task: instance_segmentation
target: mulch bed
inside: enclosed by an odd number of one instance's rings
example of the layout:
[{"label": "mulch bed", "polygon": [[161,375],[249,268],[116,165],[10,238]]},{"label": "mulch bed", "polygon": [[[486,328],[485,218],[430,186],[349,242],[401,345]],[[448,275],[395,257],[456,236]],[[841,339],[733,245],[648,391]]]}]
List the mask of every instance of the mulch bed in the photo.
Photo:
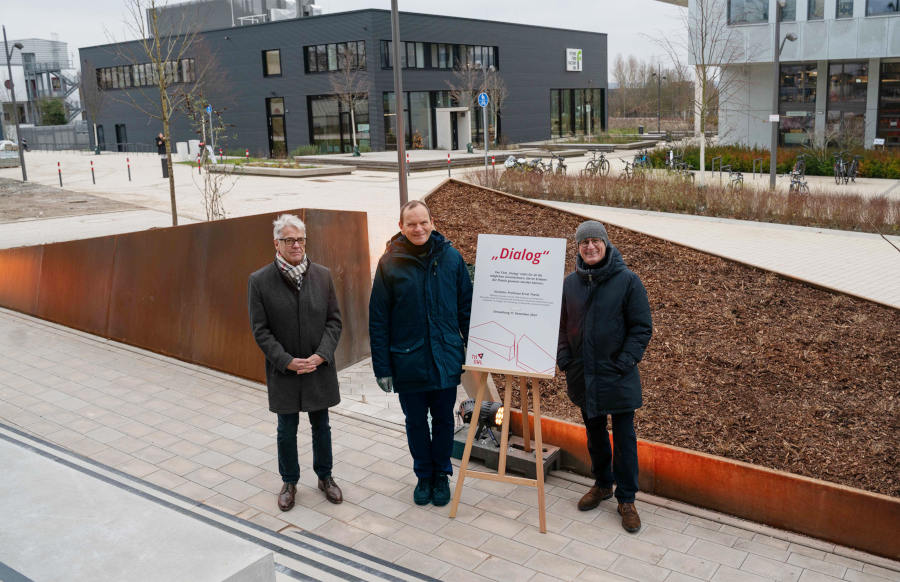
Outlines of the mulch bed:
[{"label": "mulch bed", "polygon": [[[764,271],[610,225],[609,237],[648,289],[655,331],[640,368],[645,404],[636,415],[638,437],[894,496],[900,496],[900,445],[900,311],[792,281]],[[583,218],[502,196],[477,187],[450,182],[428,198],[437,229],[451,240],[469,264],[475,261],[478,233],[568,238],[566,273],[574,270],[574,231]],[[580,412],[566,397],[564,375],[561,371],[553,381],[541,381],[542,412],[548,416],[581,423]]]}]

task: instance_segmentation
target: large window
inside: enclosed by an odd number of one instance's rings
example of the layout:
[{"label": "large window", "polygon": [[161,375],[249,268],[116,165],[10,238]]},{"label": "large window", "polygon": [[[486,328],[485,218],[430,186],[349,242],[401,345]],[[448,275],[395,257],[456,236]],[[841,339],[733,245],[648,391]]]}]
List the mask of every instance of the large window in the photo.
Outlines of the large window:
[{"label": "large window", "polygon": [[867,95],[868,73],[868,62],[851,62],[849,63],[829,63],[829,69],[828,100],[829,104],[845,103],[865,106]]},{"label": "large window", "polygon": [[280,59],[280,49],[275,49],[273,50],[268,50],[262,51],[263,71],[263,76],[267,77],[274,76],[281,76],[282,73]]},{"label": "large window", "polygon": [[781,118],[779,125],[779,144],[784,145],[804,145],[809,143],[814,132],[815,126],[815,114],[816,88],[818,73],[816,64],[787,64],[780,67],[779,106],[779,111]]},{"label": "large window", "polygon": [[[430,149],[437,147],[436,122],[435,108],[452,106],[450,92],[446,90],[439,91],[422,91],[404,92],[404,98],[403,117],[406,147],[413,149]],[[396,121],[396,106],[393,92],[384,92],[383,97],[385,146],[388,150],[397,148],[397,140],[395,131]]]},{"label": "large window", "polygon": [[885,145],[894,146],[900,146],[900,62],[882,62],[879,87],[879,102],[877,132],[877,137],[885,139]]},{"label": "large window", "polygon": [[807,20],[820,20],[824,19],[824,4],[825,0],[808,0],[808,13]]},{"label": "large window", "polygon": [[897,0],[867,0],[866,13],[867,16],[890,14],[896,15],[900,12],[900,2]]},{"label": "large window", "polygon": [[563,137],[575,135],[591,135],[599,133],[605,130],[604,121],[604,89],[550,89],[550,117],[551,137]]},{"label": "large window", "polygon": [[332,95],[324,96],[309,96],[308,101],[310,136],[310,143],[316,145],[321,153],[351,152],[353,144],[353,123],[355,123],[357,145],[364,149],[370,147],[368,99],[362,98],[356,101],[352,117],[346,104],[339,101],[337,97]]},{"label": "large window", "polygon": [[366,50],[364,41],[350,41],[339,43],[333,43],[325,45],[313,45],[304,47],[305,69],[306,73],[326,72],[344,70],[348,66],[354,70],[366,70]]},{"label": "large window", "polygon": [[[452,44],[444,43],[413,42],[404,42],[400,52],[401,58],[401,67],[407,69],[445,69],[485,66],[492,66],[499,70],[498,48],[494,46]],[[381,60],[382,68],[392,68],[393,62],[392,41],[381,41]]]},{"label": "large window", "polygon": [[194,60],[186,58],[179,61],[169,61],[162,63],[162,67],[158,68],[151,63],[146,63],[99,68],[95,70],[96,77],[99,89],[104,90],[151,86],[158,85],[161,72],[168,84],[196,82]]},{"label": "large window", "polygon": [[835,17],[839,19],[842,18],[853,18],[853,0],[836,0],[836,13]]},{"label": "large window", "polygon": [[816,100],[817,66],[813,64],[802,64],[800,65],[781,65],[780,99],[781,103],[805,103],[814,105]]},{"label": "large window", "polygon": [[796,16],[797,0],[786,0],[785,6],[781,10],[781,22],[789,22],[796,21]]},{"label": "large window", "polygon": [[768,22],[768,0],[729,0],[728,5],[728,20],[729,24],[740,24]]}]

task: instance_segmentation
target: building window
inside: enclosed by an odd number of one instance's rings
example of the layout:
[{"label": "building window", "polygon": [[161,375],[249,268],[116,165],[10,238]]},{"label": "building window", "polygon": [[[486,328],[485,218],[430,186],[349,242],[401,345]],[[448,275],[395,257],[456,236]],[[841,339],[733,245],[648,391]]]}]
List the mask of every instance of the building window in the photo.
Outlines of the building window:
[{"label": "building window", "polygon": [[808,13],[807,20],[820,20],[824,19],[824,0],[808,0]]},{"label": "building window", "polygon": [[780,102],[785,103],[803,103],[816,104],[817,64],[803,64],[801,65],[781,65]]},{"label": "building window", "polygon": [[786,0],[785,6],[781,10],[781,22],[791,22],[796,21],[796,14],[797,0]]},{"label": "building window", "polygon": [[[484,66],[492,67],[499,69],[498,47],[492,46],[418,42],[404,42],[401,48],[401,67],[412,69],[447,69]],[[393,64],[392,41],[381,41],[381,67],[387,69],[392,68]]]},{"label": "building window", "polygon": [[880,15],[895,15],[900,13],[900,1],[896,0],[867,0],[866,14],[867,16]]},{"label": "building window", "polygon": [[879,87],[879,103],[876,136],[885,139],[885,145],[894,146],[900,146],[900,62],[882,62]]},{"label": "building window", "polygon": [[550,96],[550,117],[551,137],[563,137],[577,135],[593,135],[604,131],[604,89],[551,89]]},{"label": "building window", "polygon": [[[99,68],[95,70],[99,90],[137,88],[157,85],[159,81],[159,71],[151,62],[138,64]],[[194,59],[186,58],[179,61],[169,61],[162,63],[162,72],[167,84],[188,83],[196,81]]]},{"label": "building window", "polygon": [[[448,90],[432,91],[404,92],[404,105],[403,116],[406,147],[413,149],[429,149],[437,147],[438,139],[436,132],[436,108],[454,106]],[[395,116],[396,112],[394,92],[384,92],[383,96],[385,148],[389,150],[397,148],[397,141],[395,132],[396,124]],[[476,138],[476,132],[472,132],[472,139]],[[480,115],[469,117],[481,119]]]},{"label": "building window", "polygon": [[853,18],[853,0],[836,0],[836,18]]},{"label": "building window", "polygon": [[729,0],[728,7],[728,24],[743,24],[768,22],[768,0]]},{"label": "building window", "polygon": [[263,73],[264,77],[277,76],[281,76],[282,73],[280,61],[280,49],[275,49],[273,50],[268,50],[262,51],[263,69]]},{"label": "building window", "polygon": [[365,149],[370,147],[368,99],[364,98],[356,101],[352,117],[346,104],[341,102],[335,95],[308,96],[308,108],[310,119],[310,143],[317,146],[318,150],[323,153],[351,152],[353,144],[352,122],[356,123],[356,135],[357,145]]},{"label": "building window", "polygon": [[867,62],[854,62],[852,63],[829,63],[829,71],[828,100],[829,104],[835,103],[856,104],[866,106],[868,75],[868,66]]},{"label": "building window", "polygon": [[779,102],[779,112],[781,116],[781,121],[779,125],[779,143],[784,146],[809,144],[815,129],[815,115],[816,87],[818,74],[817,65],[812,64],[781,65],[780,71]]}]

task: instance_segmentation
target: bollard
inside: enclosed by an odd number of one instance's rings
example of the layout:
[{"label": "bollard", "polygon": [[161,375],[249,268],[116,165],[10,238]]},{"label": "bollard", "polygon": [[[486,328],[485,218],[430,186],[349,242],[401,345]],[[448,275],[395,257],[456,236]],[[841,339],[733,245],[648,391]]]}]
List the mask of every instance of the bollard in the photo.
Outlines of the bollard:
[{"label": "bollard", "polygon": [[249,148],[245,149],[245,158],[249,160],[250,155],[249,152]]},{"label": "bollard", "polygon": [[408,151],[406,154],[406,173],[408,177],[410,174],[410,156]]},{"label": "bollard", "polygon": [[491,157],[491,165],[492,171],[495,171],[495,157],[493,154]]},{"label": "bollard", "polygon": [[199,174],[201,174],[201,155],[198,153],[197,159],[198,173]]},{"label": "bollard", "polygon": [[92,182],[94,185],[96,184],[94,168],[93,162],[91,159],[90,164],[91,171],[92,177]]},{"label": "bollard", "polygon": [[218,148],[219,156],[221,159],[223,156],[223,148],[219,147],[221,148]]},{"label": "bollard", "polygon": [[58,162],[58,166],[59,182],[61,189],[63,186],[63,184],[61,170],[60,162]]},{"label": "bollard", "polygon": [[447,160],[448,166],[447,165],[448,171],[448,178],[451,177],[451,156],[449,152],[448,152],[447,156]]},{"label": "bollard", "polygon": [[127,165],[128,177],[129,182],[132,181],[131,175],[130,164],[130,158],[126,158]]}]

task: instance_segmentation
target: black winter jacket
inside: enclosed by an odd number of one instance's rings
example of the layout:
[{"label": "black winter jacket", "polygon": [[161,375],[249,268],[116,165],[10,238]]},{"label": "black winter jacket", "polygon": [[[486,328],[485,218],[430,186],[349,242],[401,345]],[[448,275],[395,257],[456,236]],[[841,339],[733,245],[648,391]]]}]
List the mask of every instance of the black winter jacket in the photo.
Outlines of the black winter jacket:
[{"label": "black winter jacket", "polygon": [[465,357],[465,342],[468,336],[472,296],[472,284],[465,264],[460,254],[444,236],[433,230],[424,256],[419,256],[423,249],[415,247],[401,233],[392,238],[385,253],[379,261],[373,283],[369,306],[369,332],[373,369],[376,377],[392,377],[396,392],[413,392],[454,387],[459,384]]},{"label": "black winter jacket", "polygon": [[573,402],[583,409],[588,418],[609,414],[633,411],[642,405],[641,384],[637,364],[641,360],[652,335],[652,320],[646,291],[638,276],[627,268],[618,249],[609,244],[604,260],[594,267],[586,266],[579,254],[576,258],[576,270],[564,279],[562,307],[558,344],[557,365],[566,372],[568,393]]}]

